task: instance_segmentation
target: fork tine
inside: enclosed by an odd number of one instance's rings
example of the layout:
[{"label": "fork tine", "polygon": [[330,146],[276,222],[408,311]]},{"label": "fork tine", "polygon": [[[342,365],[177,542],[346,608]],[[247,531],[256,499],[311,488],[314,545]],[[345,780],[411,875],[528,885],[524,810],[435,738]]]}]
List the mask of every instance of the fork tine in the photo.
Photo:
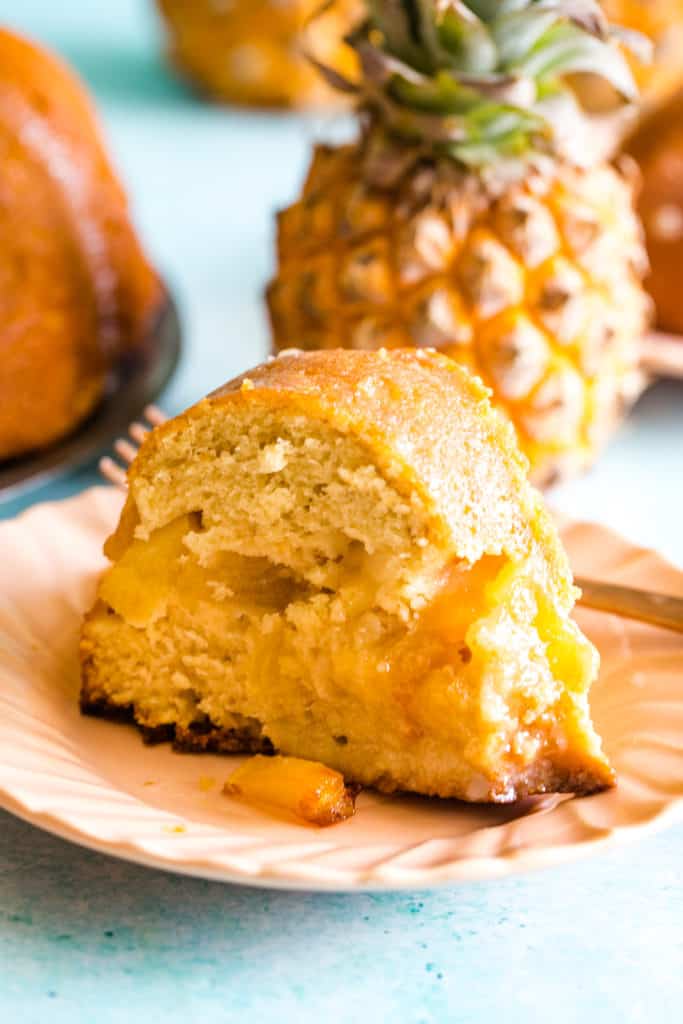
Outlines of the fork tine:
[{"label": "fork tine", "polygon": [[117,487],[125,490],[127,487],[127,473],[123,468],[110,457],[106,456],[99,461],[99,469],[102,476]]},{"label": "fork tine", "polygon": [[114,448],[117,454],[123,459],[126,464],[132,463],[136,456],[138,450],[136,446],[124,439],[118,439],[114,444]]},{"label": "fork tine", "polygon": [[146,420],[154,427],[162,424],[167,421],[168,417],[154,404],[150,404],[145,408],[143,413]]},{"label": "fork tine", "polygon": [[133,461],[137,455],[138,449],[152,429],[164,423],[168,418],[156,405],[149,405],[144,409],[143,414],[148,426],[141,422],[132,422],[128,429],[130,441],[124,438],[120,438],[114,442],[114,450],[127,466],[123,468],[118,462],[108,456],[103,457],[99,463],[99,469],[102,476],[117,487],[125,490],[127,486],[127,468]]},{"label": "fork tine", "polygon": [[143,443],[147,435],[150,431],[138,422],[134,422],[129,427],[129,435],[133,441],[140,445]]}]

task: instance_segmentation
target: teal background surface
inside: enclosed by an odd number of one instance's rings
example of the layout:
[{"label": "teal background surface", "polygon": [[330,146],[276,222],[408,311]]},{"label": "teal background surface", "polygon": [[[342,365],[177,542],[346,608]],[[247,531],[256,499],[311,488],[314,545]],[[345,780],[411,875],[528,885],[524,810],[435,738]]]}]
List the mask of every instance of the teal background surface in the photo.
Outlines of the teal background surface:
[{"label": "teal background surface", "polygon": [[[0,812],[0,1024],[202,1021],[354,1022],[464,1022],[475,1024],[672,1023],[683,1020],[683,827],[587,861],[526,877],[417,894],[337,896],[269,892],[186,879],[128,865],[66,844]],[[140,231],[180,302],[187,341],[181,367],[161,403],[174,413],[267,353],[267,331],[260,295],[272,267],[272,214],[296,194],[313,140],[347,135],[345,120],[229,111],[198,102],[165,68],[153,5],[142,0],[24,0],[23,4],[0,0],[0,19],[57,49],[74,64],[95,94],[114,158],[127,185]],[[683,386],[664,382],[648,393],[594,472],[553,492],[553,502],[569,515],[603,521],[683,564]],[[41,491],[0,506],[0,517],[14,515],[33,501],[63,497],[95,481],[91,466]]]}]

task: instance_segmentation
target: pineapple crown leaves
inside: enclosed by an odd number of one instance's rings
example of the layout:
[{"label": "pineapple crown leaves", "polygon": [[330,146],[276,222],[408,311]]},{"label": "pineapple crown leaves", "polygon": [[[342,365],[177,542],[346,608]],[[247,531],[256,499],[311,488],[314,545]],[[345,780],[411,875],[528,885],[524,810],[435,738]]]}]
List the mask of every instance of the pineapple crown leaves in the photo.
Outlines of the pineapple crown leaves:
[{"label": "pineapple crown leaves", "polygon": [[[392,138],[410,142],[470,166],[485,167],[507,158],[523,158],[541,152],[568,157],[578,163],[597,162],[614,149],[624,124],[623,112],[633,108],[639,94],[622,48],[635,49],[644,58],[648,42],[639,36],[612,28],[597,0],[365,0],[367,18],[346,38],[359,57],[361,82],[352,83],[329,69],[321,68],[333,85],[357,93],[360,108],[367,112],[374,127],[381,128]],[[571,85],[571,75],[595,75],[608,82],[617,98],[615,114],[597,118],[582,109]],[[581,129],[593,121],[592,139]]]}]

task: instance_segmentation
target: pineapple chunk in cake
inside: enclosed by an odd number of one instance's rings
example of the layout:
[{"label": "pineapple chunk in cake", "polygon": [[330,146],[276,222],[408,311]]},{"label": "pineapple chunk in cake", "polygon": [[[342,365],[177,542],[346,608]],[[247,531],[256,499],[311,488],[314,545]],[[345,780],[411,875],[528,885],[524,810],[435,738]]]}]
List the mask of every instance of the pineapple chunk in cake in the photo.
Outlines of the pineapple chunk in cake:
[{"label": "pineapple chunk in cake", "polygon": [[349,783],[476,801],[507,801],[550,790],[590,793],[609,786],[614,778],[590,721],[587,692],[597,673],[598,655],[570,618],[575,595],[567,560],[548,514],[530,485],[510,427],[491,408],[484,387],[446,356],[412,349],[378,353],[342,351],[285,355],[230,383],[148,437],[130,471],[128,498],[119,527],[105,548],[114,562],[101,581],[97,602],[84,623],[82,639],[83,710],[128,712],[144,730],[174,738],[179,748],[272,753],[319,762],[341,773]]}]

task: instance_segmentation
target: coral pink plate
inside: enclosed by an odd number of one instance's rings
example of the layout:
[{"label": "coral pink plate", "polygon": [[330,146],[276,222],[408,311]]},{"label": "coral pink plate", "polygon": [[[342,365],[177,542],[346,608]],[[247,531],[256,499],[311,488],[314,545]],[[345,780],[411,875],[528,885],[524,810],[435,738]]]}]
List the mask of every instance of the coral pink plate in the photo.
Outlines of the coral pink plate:
[{"label": "coral pink plate", "polygon": [[[236,761],[221,757],[176,755],[167,747],[145,747],[134,728],[80,717],[78,710],[77,640],[80,616],[92,599],[96,577],[105,563],[99,549],[117,516],[122,498],[114,491],[98,487],[64,503],[39,506],[0,527],[0,805],[37,826],[94,849],[151,866],[212,879],[273,887],[334,890],[414,888],[492,878],[566,861],[683,818],[683,641],[680,636],[597,613],[579,611],[580,622],[601,651],[603,670],[592,694],[593,715],[620,779],[616,790],[588,799],[545,797],[508,807],[473,807],[455,802],[361,794],[355,819],[322,831],[274,818],[222,796],[220,788]],[[608,530],[592,525],[567,525],[563,534],[577,572],[683,595],[683,575],[650,551],[637,549]]]}]

